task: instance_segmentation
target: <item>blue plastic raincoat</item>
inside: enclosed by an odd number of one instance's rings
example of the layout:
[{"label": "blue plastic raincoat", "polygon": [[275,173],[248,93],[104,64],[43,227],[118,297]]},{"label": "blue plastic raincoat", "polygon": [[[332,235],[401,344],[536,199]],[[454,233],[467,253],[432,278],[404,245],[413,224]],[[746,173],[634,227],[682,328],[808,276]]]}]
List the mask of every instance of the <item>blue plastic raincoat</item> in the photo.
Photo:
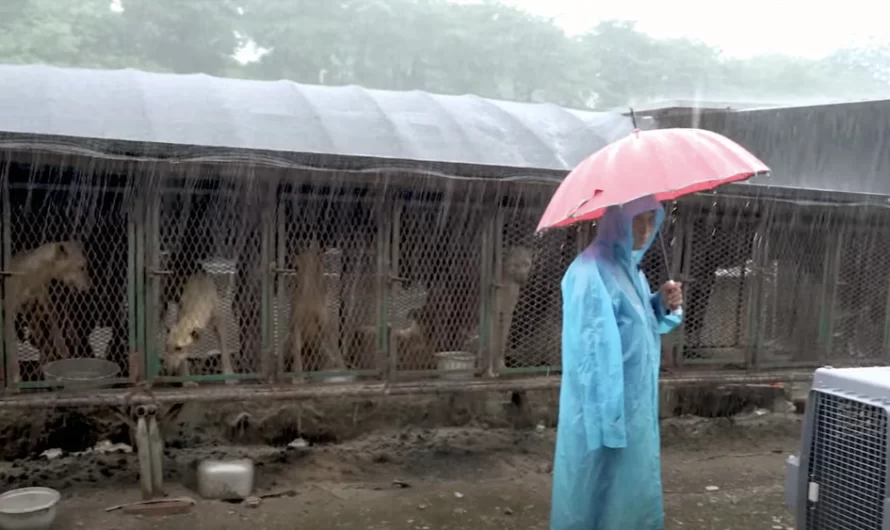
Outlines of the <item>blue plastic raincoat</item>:
[{"label": "blue plastic raincoat", "polygon": [[[680,325],[681,313],[667,313],[658,293],[652,294],[639,264],[664,219],[663,209],[652,196],[608,209],[598,224],[597,236],[593,243],[573,261],[563,279],[562,381],[554,468],[550,530],[663,530],[663,514],[658,413],[658,383],[661,353],[661,335]],[[656,210],[656,225],[652,236],[643,249],[633,251],[632,218],[638,213]]]}]

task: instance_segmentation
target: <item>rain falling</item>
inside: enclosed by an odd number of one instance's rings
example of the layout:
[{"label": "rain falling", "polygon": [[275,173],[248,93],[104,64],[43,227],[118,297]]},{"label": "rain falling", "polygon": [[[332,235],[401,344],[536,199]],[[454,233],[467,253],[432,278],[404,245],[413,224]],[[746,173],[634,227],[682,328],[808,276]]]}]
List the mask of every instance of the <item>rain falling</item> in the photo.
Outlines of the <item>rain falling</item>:
[{"label": "rain falling", "polygon": [[[57,527],[136,528],[134,512],[214,529],[262,514],[269,529],[326,526],[341,528],[688,528],[865,529],[884,525],[886,458],[868,461],[867,440],[887,440],[884,406],[819,397],[819,367],[878,367],[890,359],[890,46],[885,29],[853,4],[844,9],[753,3],[731,17],[684,0],[668,9],[653,2],[591,7],[564,1],[520,0],[177,1],[165,0],[13,0],[0,7],[0,253],[3,334],[0,343],[0,480],[0,529],[25,486],[59,510]],[[573,380],[588,390],[586,406],[603,407],[606,385],[622,386],[621,416],[638,415],[638,368],[652,365],[653,404],[649,406],[663,486],[653,485],[653,519],[617,522],[607,509],[561,518],[556,497],[567,470],[586,472],[581,459],[564,463]],[[630,233],[630,280],[611,278],[609,216],[648,195],[659,201],[653,235],[640,247]],[[583,379],[608,363],[599,348],[613,329],[593,313],[574,328],[568,316],[606,292],[616,335],[618,371],[605,379]],[[626,305],[635,304],[650,327],[673,314],[678,320],[637,358],[633,344],[641,336]],[[208,488],[234,478],[247,480],[247,491],[220,505]],[[782,493],[788,455],[801,458],[793,482],[818,494]],[[574,269],[596,260],[597,277],[572,292]],[[610,504],[578,485],[568,494],[594,506]],[[647,174],[606,175],[617,167],[646,167]],[[559,187],[574,181],[577,195],[560,199]],[[590,353],[580,365],[570,359],[577,348]],[[715,174],[692,182],[703,166]],[[883,465],[883,475],[857,470]],[[849,466],[850,478],[830,474]]]}]

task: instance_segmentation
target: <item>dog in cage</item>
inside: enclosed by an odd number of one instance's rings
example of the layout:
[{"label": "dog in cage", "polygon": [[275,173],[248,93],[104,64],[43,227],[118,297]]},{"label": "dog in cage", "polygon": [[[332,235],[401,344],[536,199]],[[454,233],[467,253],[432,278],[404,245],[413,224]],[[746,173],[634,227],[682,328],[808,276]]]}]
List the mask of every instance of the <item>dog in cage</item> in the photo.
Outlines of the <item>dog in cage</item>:
[{"label": "dog in cage", "polygon": [[502,282],[494,297],[493,304],[497,332],[494,337],[494,343],[491,350],[491,355],[486,364],[486,374],[490,377],[495,377],[505,369],[505,360],[509,344],[510,331],[515,310],[523,287],[528,281],[533,263],[533,253],[530,248],[523,246],[511,246],[507,251],[501,273]]},{"label": "dog in cage", "polygon": [[47,295],[28,302],[20,307],[15,317],[15,330],[17,339],[22,343],[29,344],[38,351],[42,362],[50,362],[71,357],[80,353],[71,343],[72,338],[77,336],[77,326],[70,316],[70,310],[72,295],[71,288],[54,279],[50,284]]},{"label": "dog in cage", "polygon": [[[210,331],[214,333],[219,343],[223,374],[230,375],[234,373],[230,350],[228,346],[220,309],[222,305],[220,295],[213,279],[204,270],[199,270],[188,277],[183,285],[178,305],[179,309],[176,321],[170,329],[168,333],[164,358],[164,368],[166,372],[185,377],[189,375],[190,370],[187,349],[198,341],[203,333]],[[237,384],[236,380],[227,380],[225,384]],[[192,382],[183,384],[193,386],[197,384]]]},{"label": "dog in cage", "polygon": [[410,309],[407,314],[407,326],[397,329],[393,332],[398,360],[398,369],[403,370],[428,366],[431,368],[435,366],[426,326],[422,315],[425,308],[420,309]]},{"label": "dog in cage", "polygon": [[[32,324],[19,330],[29,331],[32,337],[38,326],[34,324],[36,316],[50,317],[54,316],[51,288],[54,281],[76,291],[83,292],[88,290],[92,287],[88,269],[88,263],[81,243],[76,241],[63,241],[46,243],[30,250],[24,251],[12,257],[9,267],[11,277],[7,283],[5,306],[5,337],[17,336],[17,326],[23,326],[19,315],[25,315],[25,320]],[[50,329],[47,333],[54,336],[49,342],[55,351],[47,357],[58,357],[65,348],[61,329]],[[13,372],[10,376],[14,382],[20,382],[19,365],[16,348],[12,348],[12,360],[11,365]]]},{"label": "dog in cage", "polygon": [[295,260],[295,267],[297,275],[292,299],[291,312],[288,333],[283,350],[283,357],[279,359],[279,373],[286,371],[286,362],[290,362],[291,366],[290,370],[298,375],[291,381],[297,384],[300,380],[299,376],[305,369],[314,370],[346,370],[346,363],[337,345],[332,318],[329,309],[329,300],[332,295],[324,269],[323,257],[319,243],[314,240],[309,247],[298,254]]}]

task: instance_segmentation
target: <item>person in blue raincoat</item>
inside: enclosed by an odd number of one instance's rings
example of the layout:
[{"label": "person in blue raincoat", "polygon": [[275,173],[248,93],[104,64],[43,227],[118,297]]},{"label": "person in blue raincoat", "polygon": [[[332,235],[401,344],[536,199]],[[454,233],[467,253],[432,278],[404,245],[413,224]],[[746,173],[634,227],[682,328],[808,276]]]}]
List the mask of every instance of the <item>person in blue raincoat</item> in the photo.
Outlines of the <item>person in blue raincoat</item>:
[{"label": "person in blue raincoat", "polygon": [[572,262],[563,279],[562,380],[554,468],[550,530],[663,530],[663,513],[658,414],[658,384],[661,355],[661,336],[680,324],[682,317],[682,291],[679,283],[670,282],[653,294],[638,264],[653,241],[665,216],[662,207],[651,195],[607,210],[598,223],[596,240]]}]

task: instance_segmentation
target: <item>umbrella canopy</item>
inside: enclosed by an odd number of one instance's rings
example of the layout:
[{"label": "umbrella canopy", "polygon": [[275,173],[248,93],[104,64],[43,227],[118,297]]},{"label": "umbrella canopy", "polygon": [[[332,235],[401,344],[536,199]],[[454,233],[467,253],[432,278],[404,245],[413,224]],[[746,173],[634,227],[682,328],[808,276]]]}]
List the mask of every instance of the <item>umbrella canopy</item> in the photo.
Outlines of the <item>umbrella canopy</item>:
[{"label": "umbrella canopy", "polygon": [[745,180],[755,175],[769,173],[769,167],[738,144],[719,134],[701,129],[674,128],[644,131],[636,130],[631,134],[601,149],[580,163],[565,179],[555,193],[538,225],[537,231],[568,226],[579,222],[596,220],[610,206],[623,204],[647,195],[655,195],[659,201],[672,200],[684,195],[713,189],[724,184]]}]

